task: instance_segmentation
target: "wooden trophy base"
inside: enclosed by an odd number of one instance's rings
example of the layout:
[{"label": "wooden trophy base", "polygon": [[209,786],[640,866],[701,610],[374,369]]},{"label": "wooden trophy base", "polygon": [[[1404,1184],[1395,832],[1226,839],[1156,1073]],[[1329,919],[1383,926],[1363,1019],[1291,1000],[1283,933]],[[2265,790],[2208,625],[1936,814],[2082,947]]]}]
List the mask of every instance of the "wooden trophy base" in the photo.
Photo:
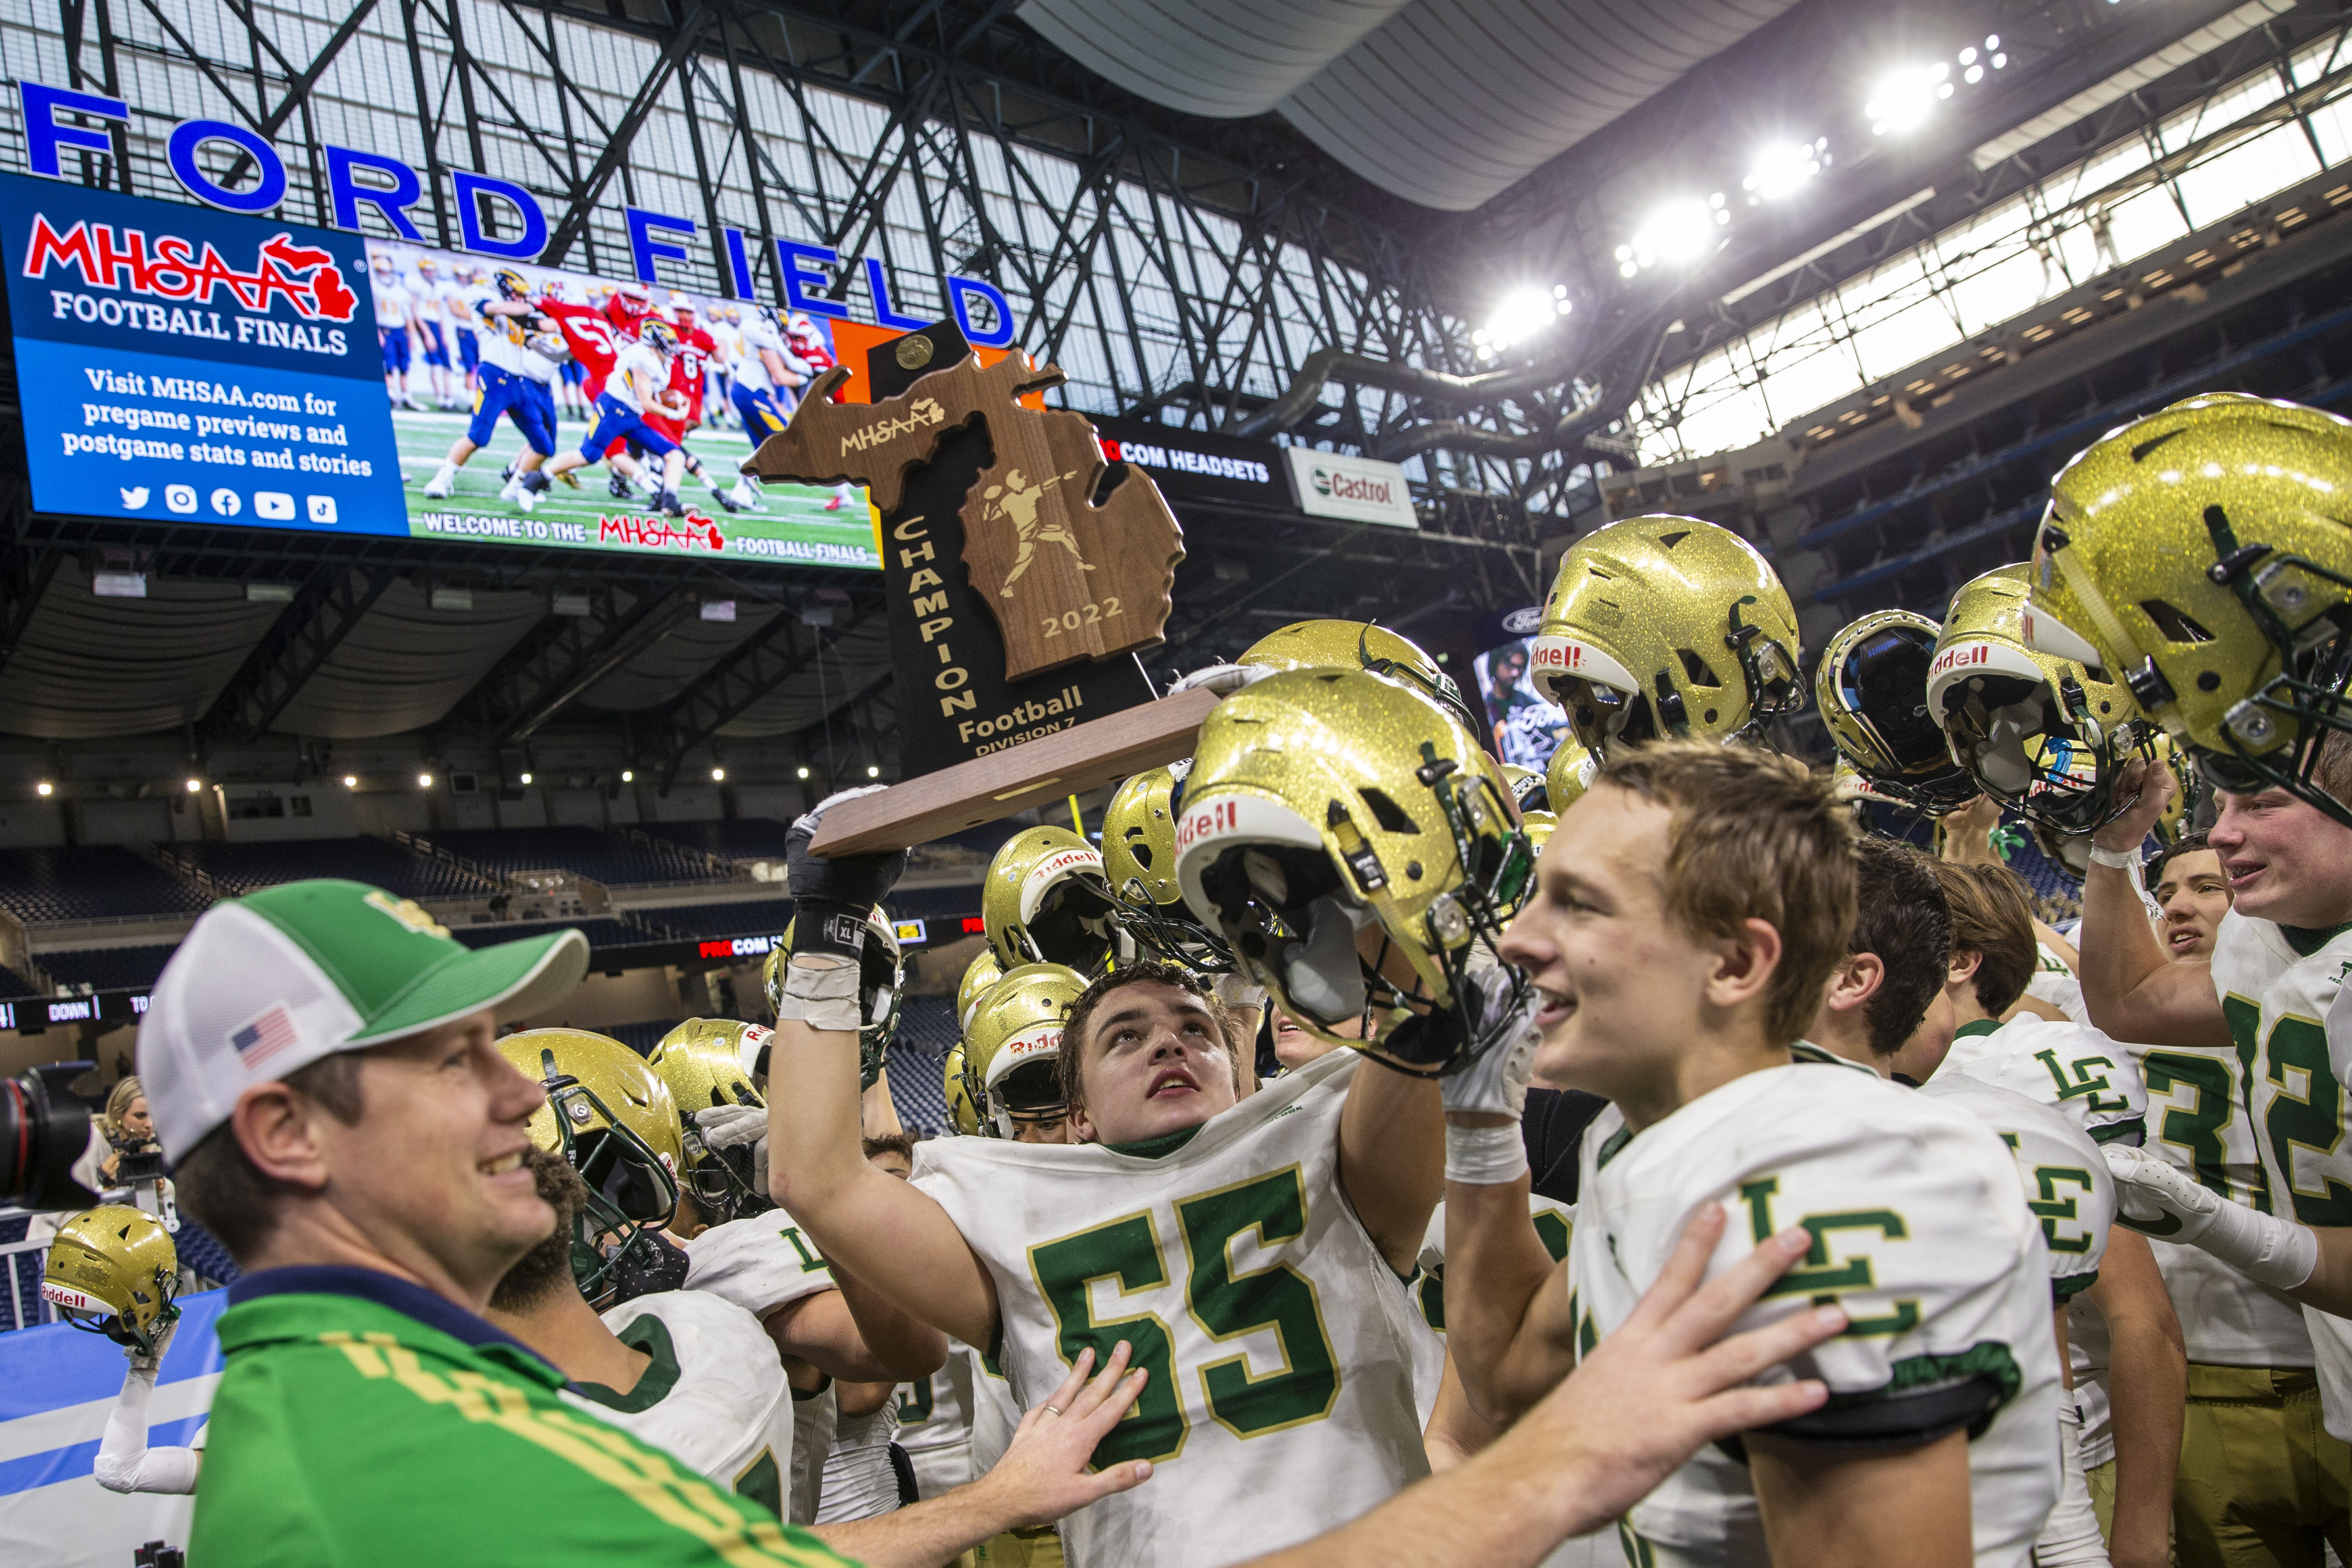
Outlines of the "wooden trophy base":
[{"label": "wooden trophy base", "polygon": [[1189,757],[1194,751],[1200,728],[1220,698],[1206,688],[1195,688],[944,768],[827,810],[810,848],[823,855],[857,854],[912,847],[1006,817],[1052,797],[1076,794],[1137,772]]}]

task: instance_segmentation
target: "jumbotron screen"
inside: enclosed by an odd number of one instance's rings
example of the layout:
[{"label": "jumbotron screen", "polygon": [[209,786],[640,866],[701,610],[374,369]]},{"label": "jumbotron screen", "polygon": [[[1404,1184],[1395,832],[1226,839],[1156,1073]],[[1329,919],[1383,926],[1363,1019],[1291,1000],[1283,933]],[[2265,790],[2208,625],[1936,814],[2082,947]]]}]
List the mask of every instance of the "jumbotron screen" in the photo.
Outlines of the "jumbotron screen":
[{"label": "jumbotron screen", "polygon": [[[768,382],[766,405],[788,418],[800,386],[834,361],[830,322],[796,314],[764,327],[754,306],[168,203],[23,176],[0,175],[0,230],[35,509],[60,514],[878,569],[873,518],[861,488],[738,485],[738,466],[754,444],[738,383]],[[676,512],[655,504],[659,459],[613,442],[535,496],[510,488],[505,470],[525,451],[521,417],[476,422],[488,332],[510,319],[535,366],[555,453],[579,452],[592,431],[599,371],[656,316],[679,338],[670,384],[692,407],[682,444],[702,470],[678,479]],[[547,312],[522,319],[484,317],[480,303],[508,297],[496,277],[502,264],[521,275],[523,298]]]}]

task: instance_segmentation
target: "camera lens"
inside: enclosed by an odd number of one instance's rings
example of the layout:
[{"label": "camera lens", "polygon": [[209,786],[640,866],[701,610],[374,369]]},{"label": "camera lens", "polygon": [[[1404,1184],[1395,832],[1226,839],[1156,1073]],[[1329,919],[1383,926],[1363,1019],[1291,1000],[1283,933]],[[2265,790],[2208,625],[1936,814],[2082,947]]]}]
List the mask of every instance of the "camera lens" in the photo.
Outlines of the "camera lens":
[{"label": "camera lens", "polygon": [[[36,1067],[18,1076],[0,1080],[0,1200],[37,1211],[76,1210],[96,1206],[100,1197],[75,1176],[77,1164],[84,1161],[98,1139],[88,1103],[75,1088],[94,1071],[88,1062],[62,1062]],[[89,1171],[95,1180],[94,1159]]]}]

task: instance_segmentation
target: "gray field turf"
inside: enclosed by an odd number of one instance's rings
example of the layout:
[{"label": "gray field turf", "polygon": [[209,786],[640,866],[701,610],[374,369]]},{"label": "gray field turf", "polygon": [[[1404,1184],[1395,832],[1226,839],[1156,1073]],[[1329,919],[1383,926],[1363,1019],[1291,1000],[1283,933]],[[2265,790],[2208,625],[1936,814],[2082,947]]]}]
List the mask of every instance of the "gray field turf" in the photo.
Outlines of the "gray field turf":
[{"label": "gray field turf", "polygon": [[[468,422],[464,414],[394,410],[394,422],[409,511],[444,507],[519,515],[520,509],[498,502],[501,467],[523,449],[512,423],[502,421],[488,449],[476,453],[458,473],[456,486],[446,501],[426,501],[422,489]],[[736,524],[754,523],[762,537],[871,546],[871,531],[862,497],[830,514],[824,509],[833,492],[800,486],[767,486],[761,509],[736,515]],[[584,523],[593,529],[599,514],[642,513],[644,499],[616,500],[608,492],[609,471],[599,464],[576,471],[582,486],[576,490],[558,481],[540,501],[531,517]],[[750,444],[738,430],[692,432],[686,444],[723,487],[730,487]],[[727,520],[701,483],[689,475],[681,479],[678,495],[687,507]],[[558,430],[558,451],[577,446],[589,432],[583,422],[566,418]]]}]

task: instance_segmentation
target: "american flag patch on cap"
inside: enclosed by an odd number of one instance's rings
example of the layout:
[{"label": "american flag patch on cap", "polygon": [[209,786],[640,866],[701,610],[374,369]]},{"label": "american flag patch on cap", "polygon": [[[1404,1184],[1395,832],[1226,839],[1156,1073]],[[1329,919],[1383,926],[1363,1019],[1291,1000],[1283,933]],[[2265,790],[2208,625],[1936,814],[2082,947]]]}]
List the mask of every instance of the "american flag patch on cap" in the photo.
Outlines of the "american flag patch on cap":
[{"label": "american flag patch on cap", "polygon": [[283,1002],[276,1003],[233,1031],[228,1038],[247,1070],[256,1069],[299,1039],[299,1031]]}]

